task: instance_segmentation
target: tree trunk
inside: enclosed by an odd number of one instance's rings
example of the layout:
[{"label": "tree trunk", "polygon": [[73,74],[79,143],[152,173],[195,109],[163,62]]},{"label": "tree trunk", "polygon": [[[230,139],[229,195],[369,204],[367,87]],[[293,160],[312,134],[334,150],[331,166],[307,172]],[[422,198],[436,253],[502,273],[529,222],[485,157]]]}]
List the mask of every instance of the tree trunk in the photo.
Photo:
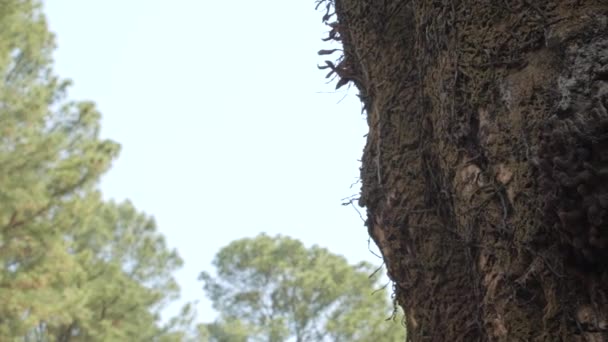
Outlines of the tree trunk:
[{"label": "tree trunk", "polygon": [[400,305],[405,311],[409,341],[608,341],[608,149],[608,1],[478,0],[411,0],[320,0],[330,13],[324,18],[332,28],[329,38],[340,41],[345,49],[338,63],[326,63],[340,78],[339,87],[350,80],[357,86],[368,117],[369,132],[362,160],[362,192],[359,204],[367,208],[369,234],[380,247]]}]

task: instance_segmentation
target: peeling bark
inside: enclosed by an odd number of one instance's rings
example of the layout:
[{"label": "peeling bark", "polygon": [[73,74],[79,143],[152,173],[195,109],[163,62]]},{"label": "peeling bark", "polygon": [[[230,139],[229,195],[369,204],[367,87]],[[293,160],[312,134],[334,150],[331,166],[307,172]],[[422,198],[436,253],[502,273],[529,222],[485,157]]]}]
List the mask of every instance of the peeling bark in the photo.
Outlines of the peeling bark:
[{"label": "peeling bark", "polygon": [[368,118],[369,132],[362,160],[362,191],[360,204],[367,208],[369,233],[380,248],[395,286],[397,300],[406,314],[409,341],[608,341],[608,54],[608,1],[577,1],[475,0],[463,1],[337,0],[319,2],[328,5],[327,22],[332,21],[330,38],[342,42],[345,51],[334,67],[342,82],[353,82],[358,88]]}]

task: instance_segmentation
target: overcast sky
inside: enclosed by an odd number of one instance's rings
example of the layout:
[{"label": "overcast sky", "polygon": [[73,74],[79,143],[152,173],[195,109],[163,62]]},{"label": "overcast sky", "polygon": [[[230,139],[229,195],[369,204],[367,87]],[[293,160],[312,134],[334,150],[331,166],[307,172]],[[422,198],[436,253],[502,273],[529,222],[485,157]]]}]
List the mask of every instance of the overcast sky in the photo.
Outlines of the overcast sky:
[{"label": "overcast sky", "polygon": [[351,186],[358,178],[366,125],[354,88],[333,93],[334,84],[325,84],[324,73],[315,67],[324,60],[315,53],[331,46],[321,41],[328,30],[321,22],[322,13],[314,11],[314,1],[250,0],[218,1],[190,0],[155,1],[149,0],[51,0],[45,6],[51,28],[57,35],[56,70],[61,76],[73,79],[72,99],[94,99],[103,114],[102,135],[122,144],[122,154],[100,185],[106,198],[132,199],[138,209],[155,217],[170,246],[177,249],[186,264],[177,274],[183,301],[200,300],[198,307],[200,321],[209,321],[216,317],[196,278],[202,269],[212,271],[211,261],[218,250],[233,240],[262,233],[287,235],[304,241],[307,245],[318,244],[346,257],[353,263],[368,259],[376,265],[382,263],[367,250],[367,231],[357,213],[350,207],[341,206],[341,199],[358,193],[359,185]]}]

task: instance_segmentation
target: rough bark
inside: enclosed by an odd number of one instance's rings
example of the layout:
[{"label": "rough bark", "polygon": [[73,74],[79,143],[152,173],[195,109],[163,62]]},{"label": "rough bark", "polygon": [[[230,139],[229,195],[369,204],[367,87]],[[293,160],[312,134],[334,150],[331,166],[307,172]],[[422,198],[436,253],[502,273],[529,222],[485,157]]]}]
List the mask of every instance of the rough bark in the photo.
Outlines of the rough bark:
[{"label": "rough bark", "polygon": [[342,42],[343,56],[325,66],[340,77],[339,86],[352,81],[358,88],[368,118],[369,132],[362,160],[360,204],[367,209],[369,234],[380,248],[395,288],[396,297],[406,314],[409,341],[608,341],[608,102],[608,1],[595,0],[581,1],[511,0],[409,0],[320,0],[329,12],[323,19],[332,27],[329,38]]}]

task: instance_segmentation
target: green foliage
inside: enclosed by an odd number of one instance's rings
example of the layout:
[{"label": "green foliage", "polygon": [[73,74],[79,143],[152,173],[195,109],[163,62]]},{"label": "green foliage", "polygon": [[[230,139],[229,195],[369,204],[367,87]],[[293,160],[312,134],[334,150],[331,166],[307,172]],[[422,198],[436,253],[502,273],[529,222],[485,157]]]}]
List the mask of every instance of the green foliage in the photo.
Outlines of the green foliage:
[{"label": "green foliage", "polygon": [[[214,260],[217,276],[202,271],[200,278],[204,283],[204,289],[221,316],[218,321],[205,327],[210,341],[285,341],[292,337],[297,341],[397,341],[405,339],[405,331],[399,322],[386,322],[392,311],[385,290],[376,291],[372,296],[375,288],[379,288],[378,279],[369,279],[374,270],[368,263],[361,263],[352,267],[344,258],[317,246],[307,248],[299,241],[283,236],[272,237],[262,234],[254,238],[234,241],[219,252]],[[239,332],[236,336],[227,336],[226,332],[230,333]]]},{"label": "green foliage", "polygon": [[76,292],[81,300],[78,304],[70,306],[68,321],[56,325],[45,323],[48,330],[62,333],[78,331],[78,337],[85,341],[148,341],[162,331],[155,329],[162,301],[176,296],[179,290],[170,273],[181,265],[181,260],[174,251],[168,249],[162,237],[156,233],[154,221],[150,218],[137,212],[130,202],[118,204],[111,202],[100,204],[95,211],[87,214],[88,222],[79,222],[79,226],[71,235],[65,235],[70,241],[69,249],[82,272],[79,278],[73,283],[77,288]]},{"label": "green foliage", "polygon": [[178,288],[171,274],[182,262],[175,251],[169,250],[163,238],[158,234],[153,220],[137,211],[131,203],[104,202],[96,188],[100,176],[108,170],[120,150],[117,143],[99,138],[100,115],[92,102],[72,102],[65,100],[70,81],[63,81],[53,74],[51,55],[55,45],[38,1],[28,0],[0,0],[0,184],[0,341],[181,341],[185,337],[175,329],[188,325],[192,319],[191,307],[185,307],[181,315],[162,328],[159,322],[159,309],[178,294]]},{"label": "green foliage", "polygon": [[248,342],[248,337],[251,333],[252,329],[237,319],[226,322],[217,322],[206,324],[198,324],[198,341],[215,342]]}]

